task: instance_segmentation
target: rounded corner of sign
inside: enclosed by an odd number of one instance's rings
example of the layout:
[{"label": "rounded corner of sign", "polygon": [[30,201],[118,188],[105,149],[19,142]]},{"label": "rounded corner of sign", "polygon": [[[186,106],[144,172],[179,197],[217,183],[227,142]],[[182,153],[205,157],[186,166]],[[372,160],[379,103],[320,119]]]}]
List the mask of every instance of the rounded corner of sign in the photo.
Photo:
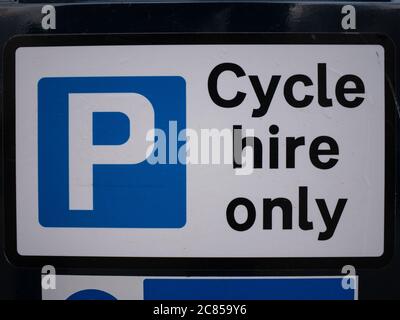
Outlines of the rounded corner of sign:
[{"label": "rounded corner of sign", "polygon": [[394,48],[394,42],[390,35],[386,33],[379,33],[375,35],[378,41],[377,45],[379,45],[383,47],[383,49],[385,49],[390,46]]},{"label": "rounded corner of sign", "polygon": [[187,220],[185,216],[177,225],[176,228],[181,229],[185,227],[187,223]]},{"label": "rounded corner of sign", "polygon": [[383,57],[386,51],[385,45],[384,45],[380,43],[377,44],[375,46],[378,48],[380,52],[377,52],[378,56],[380,53]]},{"label": "rounded corner of sign", "polygon": [[51,227],[51,225],[50,225],[46,222],[44,218],[39,215],[38,219],[38,223],[40,227],[45,228]]},{"label": "rounded corner of sign", "polygon": [[48,78],[49,77],[44,77],[40,78],[37,82],[37,85],[39,89],[44,85],[45,85],[46,81]]},{"label": "rounded corner of sign", "polygon": [[12,37],[7,40],[4,49],[7,52],[13,52],[13,53],[17,51],[21,46],[21,39],[22,37],[18,35]]},{"label": "rounded corner of sign", "polygon": [[24,47],[24,43],[26,42],[27,36],[21,35],[16,35],[14,36],[13,36],[6,41],[4,48],[5,57],[16,56],[17,52],[23,47]]},{"label": "rounded corner of sign", "polygon": [[375,255],[363,258],[360,259],[363,261],[359,261],[358,267],[363,268],[383,268],[387,266],[391,261],[393,256],[393,250],[390,248],[386,247],[382,247]]},{"label": "rounded corner of sign", "polygon": [[23,256],[19,251],[17,247],[14,248],[6,247],[4,252],[4,256],[7,263],[12,266],[20,266],[22,265],[21,261],[23,258]]},{"label": "rounded corner of sign", "polygon": [[382,248],[382,249],[379,255],[376,256],[377,262],[377,267],[380,268],[384,267],[389,264],[392,259],[393,255],[393,250],[389,248]]},{"label": "rounded corner of sign", "polygon": [[182,76],[179,75],[175,76],[176,81],[181,85],[185,87],[186,87],[186,79]]}]

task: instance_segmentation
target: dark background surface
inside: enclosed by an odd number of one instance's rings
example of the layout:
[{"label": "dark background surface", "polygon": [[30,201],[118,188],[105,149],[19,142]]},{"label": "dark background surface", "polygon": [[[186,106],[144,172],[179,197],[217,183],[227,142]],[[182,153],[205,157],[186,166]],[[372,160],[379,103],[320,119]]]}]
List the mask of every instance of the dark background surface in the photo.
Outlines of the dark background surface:
[{"label": "dark background surface", "polygon": [[[182,32],[186,33],[201,32],[297,32],[314,33],[327,32],[331,33],[344,32],[341,27],[341,9],[344,4],[320,3],[297,4],[293,3],[183,3],[135,4],[131,3],[117,4],[57,4],[57,30],[41,30],[42,4],[34,4],[29,0],[24,3],[0,3],[0,46],[2,50],[8,39],[15,35],[30,34],[103,33],[149,33]],[[359,299],[367,299],[400,298],[400,248],[397,235],[400,228],[400,219],[396,213],[395,224],[394,252],[392,259],[385,267],[356,269],[359,276]],[[380,2],[374,3],[353,3],[357,13],[357,32],[368,33],[384,33],[392,39],[397,49],[400,45],[400,4]],[[40,268],[17,268],[8,263],[3,252],[0,256],[0,299],[41,299]],[[340,275],[341,269],[298,269],[289,264],[286,269],[256,270],[245,274],[249,276],[262,275]],[[71,269],[56,269],[60,274],[95,274],[140,275],[146,272],[126,269]],[[2,216],[0,220],[1,246],[4,253],[4,209],[2,209]],[[211,272],[212,275],[244,275],[238,271]],[[399,50],[395,50],[395,69],[397,79],[399,74]],[[3,86],[0,86],[1,108],[7,108],[3,103]],[[187,275],[171,270],[162,275]],[[392,172],[398,182],[399,176],[396,164],[396,172]],[[399,91],[398,80],[396,86],[396,103]],[[0,69],[1,82],[3,82],[3,65]],[[396,208],[400,201],[396,196]],[[400,134],[396,131],[396,142]],[[395,158],[398,159],[398,147]]]}]

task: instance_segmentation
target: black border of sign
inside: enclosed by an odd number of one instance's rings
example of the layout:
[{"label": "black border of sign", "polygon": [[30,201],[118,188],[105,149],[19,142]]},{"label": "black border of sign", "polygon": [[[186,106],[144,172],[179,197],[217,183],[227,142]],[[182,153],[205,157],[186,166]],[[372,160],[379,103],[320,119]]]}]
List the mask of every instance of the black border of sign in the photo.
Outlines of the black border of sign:
[{"label": "black border of sign", "polygon": [[[265,271],[269,269],[328,268],[339,267],[348,264],[361,268],[379,267],[388,263],[392,256],[394,245],[395,187],[395,122],[394,84],[395,77],[394,52],[394,45],[388,37],[379,34],[337,33],[312,33],[307,34],[299,33],[286,34],[276,33],[231,33],[221,34],[187,33],[176,34],[167,33],[163,34],[121,34],[27,35],[14,37],[7,43],[4,53],[4,95],[3,118],[3,195],[4,203],[3,210],[6,220],[5,228],[6,238],[5,245],[6,256],[12,264],[19,266],[41,266],[49,264],[60,267],[129,268],[133,270],[141,270],[145,274],[154,274],[169,271],[177,274],[187,272],[202,272],[211,273],[215,271]],[[22,256],[17,253],[15,142],[15,52],[20,47],[51,46],[85,46],[108,45],[155,45],[209,44],[336,44],[341,45],[358,44],[362,45],[375,44],[382,45],[385,50],[385,217],[384,254],[378,257],[365,257],[273,258],[214,258],[112,257]]]}]

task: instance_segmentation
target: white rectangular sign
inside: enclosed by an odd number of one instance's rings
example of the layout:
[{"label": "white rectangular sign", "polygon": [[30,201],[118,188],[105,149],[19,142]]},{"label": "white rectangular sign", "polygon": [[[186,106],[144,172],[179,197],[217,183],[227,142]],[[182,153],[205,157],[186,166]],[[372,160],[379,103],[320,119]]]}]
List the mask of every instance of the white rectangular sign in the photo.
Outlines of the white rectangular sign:
[{"label": "white rectangular sign", "polygon": [[344,41],[310,40],[291,42],[290,37],[277,41],[264,37],[253,43],[239,35],[236,40],[221,44],[216,41],[173,41],[169,44],[140,41],[113,45],[99,41],[98,45],[55,41],[40,39],[33,45],[22,40],[9,49],[14,52],[15,74],[15,214],[15,248],[19,256],[234,258],[375,258],[384,256],[388,231],[384,228],[391,211],[392,184],[388,180],[388,165],[392,165],[392,138],[388,131],[389,102],[386,93],[385,69],[389,65],[387,48],[378,41],[362,42],[353,37]]}]

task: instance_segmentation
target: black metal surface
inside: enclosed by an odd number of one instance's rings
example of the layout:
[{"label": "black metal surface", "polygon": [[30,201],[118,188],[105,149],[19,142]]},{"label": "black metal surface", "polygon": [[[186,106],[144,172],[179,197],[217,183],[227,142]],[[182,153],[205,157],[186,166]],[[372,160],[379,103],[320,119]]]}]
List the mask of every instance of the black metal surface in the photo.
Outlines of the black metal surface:
[{"label": "black metal surface", "polygon": [[[0,4],[0,47],[3,48],[6,41],[14,35],[28,34],[107,33],[153,33],[176,32],[184,33],[203,32],[302,32],[306,33],[341,32],[341,9],[344,4],[310,3],[299,4],[293,3],[236,3],[132,4],[57,4],[57,29],[49,31],[42,30],[41,25],[42,16],[41,12],[42,4],[11,4]],[[400,248],[397,234],[400,229],[400,220],[397,214],[395,223],[394,256],[385,267],[379,269],[366,267],[357,271],[359,278],[359,299],[400,298]],[[382,3],[354,3],[357,13],[357,33],[383,33],[392,39],[396,47],[395,62],[400,61],[399,47],[400,43],[400,4]],[[17,268],[9,265],[3,253],[0,258],[0,298],[17,299],[41,299],[40,276],[40,268]],[[248,272],[248,275],[339,275],[341,270],[312,269],[294,270],[288,265],[281,269]],[[118,269],[57,269],[58,273],[85,274],[114,274],[137,275],[141,273]],[[236,271],[225,271],[213,275],[237,275]],[[397,102],[399,87],[397,83],[394,94]],[[1,234],[4,235],[4,219],[1,219]],[[397,62],[395,73],[397,78],[400,70]],[[163,275],[179,275],[171,270]],[[400,177],[398,171],[393,173],[398,182]],[[4,94],[2,85],[0,91],[1,99]],[[3,81],[2,65],[0,71],[1,80]],[[3,237],[1,246],[4,248]],[[397,207],[400,202],[396,199]],[[400,133],[396,132],[398,138]]]}]

